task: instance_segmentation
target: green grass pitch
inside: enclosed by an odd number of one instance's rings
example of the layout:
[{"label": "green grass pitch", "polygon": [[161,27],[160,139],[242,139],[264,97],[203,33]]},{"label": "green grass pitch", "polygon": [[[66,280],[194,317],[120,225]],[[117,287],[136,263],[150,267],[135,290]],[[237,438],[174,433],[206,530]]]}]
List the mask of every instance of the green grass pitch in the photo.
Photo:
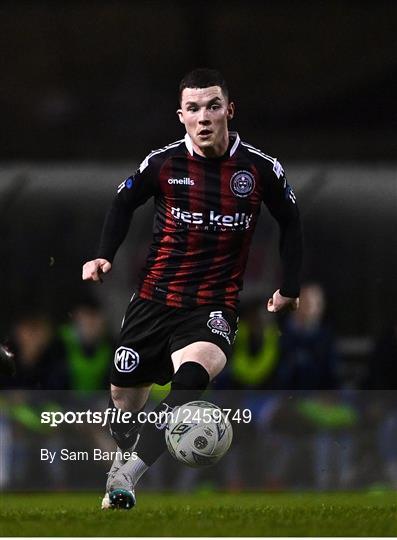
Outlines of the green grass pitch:
[{"label": "green grass pitch", "polygon": [[264,493],[233,494],[217,493],[187,495],[138,493],[137,506],[130,511],[100,511],[101,497],[97,494],[66,493],[44,494],[2,494],[0,509],[0,536],[223,536],[397,536],[397,492],[378,492],[374,493],[330,493],[326,494],[304,493],[278,493],[274,494]]}]

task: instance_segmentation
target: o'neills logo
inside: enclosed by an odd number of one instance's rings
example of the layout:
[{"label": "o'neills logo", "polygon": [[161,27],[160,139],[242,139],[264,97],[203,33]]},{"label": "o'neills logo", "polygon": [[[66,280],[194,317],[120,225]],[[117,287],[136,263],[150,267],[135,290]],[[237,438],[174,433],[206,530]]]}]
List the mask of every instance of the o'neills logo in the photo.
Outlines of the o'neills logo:
[{"label": "o'neills logo", "polygon": [[208,213],[184,211],[179,208],[172,207],[171,212],[173,216],[177,221],[181,221],[188,224],[210,226],[218,226],[230,228],[249,229],[253,215],[242,212],[237,212],[231,215],[226,215],[217,213],[212,210]]},{"label": "o'neills logo", "polygon": [[168,181],[169,184],[173,185],[177,184],[178,185],[193,185],[195,184],[194,180],[188,177],[184,177],[182,178],[169,178]]}]

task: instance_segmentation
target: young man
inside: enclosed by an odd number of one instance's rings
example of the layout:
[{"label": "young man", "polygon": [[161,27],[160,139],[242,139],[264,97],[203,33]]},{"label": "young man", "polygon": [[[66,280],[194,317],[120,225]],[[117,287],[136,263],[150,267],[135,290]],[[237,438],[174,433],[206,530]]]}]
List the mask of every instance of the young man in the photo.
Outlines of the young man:
[{"label": "young man", "polygon": [[[197,69],[185,76],[180,84],[178,117],[186,130],[185,138],[152,152],[144,159],[136,173],[121,183],[105,221],[97,259],[87,262],[83,268],[83,280],[98,281],[111,270],[113,259],[128,230],[133,211],[151,197],[155,197],[156,207],[153,238],[141,282],[128,307],[115,354],[111,382],[111,406],[138,414],[143,409],[153,383],[164,384],[171,380],[171,391],[155,410],[158,414],[198,398],[212,379],[220,373],[229,357],[237,327],[237,304],[250,244],[262,201],[280,225],[280,250],[283,274],[281,286],[267,303],[270,312],[298,308],[299,278],[302,255],[301,228],[295,195],[286,180],[282,166],[276,159],[241,141],[238,134],[228,131],[228,123],[234,116],[234,103],[230,101],[226,84],[220,72],[208,69]],[[126,425],[113,424],[109,427],[120,449],[133,449],[139,458],[125,462],[116,459],[109,473],[103,507],[131,508],[135,503],[134,487],[140,477],[165,449],[164,422],[146,423],[139,436],[137,422]]]}]

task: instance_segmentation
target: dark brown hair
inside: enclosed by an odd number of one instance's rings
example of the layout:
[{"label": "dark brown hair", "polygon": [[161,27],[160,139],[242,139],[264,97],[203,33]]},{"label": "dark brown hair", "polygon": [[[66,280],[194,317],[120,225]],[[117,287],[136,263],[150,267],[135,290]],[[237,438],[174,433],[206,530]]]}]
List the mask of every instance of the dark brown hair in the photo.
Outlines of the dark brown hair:
[{"label": "dark brown hair", "polygon": [[229,96],[229,91],[225,80],[222,74],[217,69],[201,68],[197,68],[185,75],[181,81],[179,87],[179,103],[181,103],[182,93],[185,88],[205,88],[213,86],[219,86],[227,100]]}]

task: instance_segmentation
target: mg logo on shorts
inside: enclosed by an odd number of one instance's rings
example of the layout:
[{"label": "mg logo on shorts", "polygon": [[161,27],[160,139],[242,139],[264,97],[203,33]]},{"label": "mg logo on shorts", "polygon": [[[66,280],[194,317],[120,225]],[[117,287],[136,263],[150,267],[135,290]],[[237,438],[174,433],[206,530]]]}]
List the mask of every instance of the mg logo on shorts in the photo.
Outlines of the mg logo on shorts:
[{"label": "mg logo on shorts", "polygon": [[119,347],[115,352],[114,361],[115,366],[118,371],[122,373],[129,373],[133,371],[137,367],[139,363],[139,355],[137,352],[130,348],[123,347]]}]

